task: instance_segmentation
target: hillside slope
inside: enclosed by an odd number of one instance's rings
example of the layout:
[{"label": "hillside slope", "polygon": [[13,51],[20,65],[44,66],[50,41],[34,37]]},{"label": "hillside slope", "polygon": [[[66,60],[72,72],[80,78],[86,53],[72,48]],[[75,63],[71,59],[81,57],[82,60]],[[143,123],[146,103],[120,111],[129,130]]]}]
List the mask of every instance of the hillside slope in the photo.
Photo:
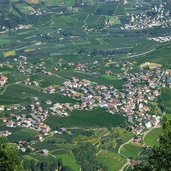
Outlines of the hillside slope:
[{"label": "hillside slope", "polygon": [[158,63],[163,65],[167,67],[171,67],[171,42],[167,42],[169,43],[166,43],[157,48],[156,50],[152,52],[147,54],[144,56],[142,56],[138,59],[136,60],[139,61],[141,63],[146,62],[146,61]]}]

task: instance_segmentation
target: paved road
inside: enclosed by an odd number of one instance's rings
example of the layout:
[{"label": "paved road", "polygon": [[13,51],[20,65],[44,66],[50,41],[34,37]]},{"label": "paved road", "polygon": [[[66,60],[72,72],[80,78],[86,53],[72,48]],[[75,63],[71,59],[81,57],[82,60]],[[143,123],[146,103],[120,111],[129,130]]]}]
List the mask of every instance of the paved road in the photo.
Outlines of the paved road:
[{"label": "paved road", "polygon": [[127,57],[123,57],[119,59],[128,59],[135,58],[140,56],[145,55],[152,52],[156,50],[157,49],[151,49],[153,50],[149,50],[149,51],[138,54],[129,56]]}]

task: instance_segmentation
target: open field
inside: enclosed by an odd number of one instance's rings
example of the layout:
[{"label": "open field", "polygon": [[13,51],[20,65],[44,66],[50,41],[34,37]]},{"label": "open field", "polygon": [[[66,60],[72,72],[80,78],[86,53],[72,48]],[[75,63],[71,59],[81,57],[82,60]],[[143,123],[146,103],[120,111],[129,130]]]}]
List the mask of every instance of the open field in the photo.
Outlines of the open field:
[{"label": "open field", "polygon": [[130,143],[132,144],[127,144],[122,147],[121,150],[121,155],[122,155],[128,158],[133,158],[134,159],[138,158],[139,153],[142,151],[142,146],[138,144],[136,144]]},{"label": "open field", "polygon": [[169,120],[171,120],[171,114],[166,114],[166,118]]},{"label": "open field", "polygon": [[157,145],[158,145],[159,136],[160,136],[162,132],[161,133],[161,128],[156,128],[154,129],[146,135],[144,139],[145,143],[147,146],[152,146],[150,147]]}]

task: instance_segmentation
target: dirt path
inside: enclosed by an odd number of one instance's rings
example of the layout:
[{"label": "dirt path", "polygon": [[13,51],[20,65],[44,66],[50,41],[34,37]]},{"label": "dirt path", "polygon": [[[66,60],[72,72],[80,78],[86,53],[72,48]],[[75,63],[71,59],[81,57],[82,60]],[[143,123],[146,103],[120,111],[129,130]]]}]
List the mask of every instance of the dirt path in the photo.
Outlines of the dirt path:
[{"label": "dirt path", "polygon": [[130,143],[131,141],[132,143],[133,138],[132,138],[120,146],[118,150],[118,154],[126,158],[128,158],[120,154],[121,148],[125,145]]},{"label": "dirt path", "polygon": [[3,95],[8,87],[13,86],[11,85],[19,84],[21,82],[17,82],[4,86],[4,88],[0,94],[1,95]]},{"label": "dirt path", "polygon": [[119,171],[125,171],[123,170],[127,167],[129,167],[127,166],[131,164],[129,159],[127,159],[127,161]]},{"label": "dirt path", "polygon": [[[146,138],[146,135],[150,133],[153,129],[160,128],[160,126],[156,127],[153,127],[146,131],[141,134],[143,142],[144,142],[145,136]],[[146,143],[144,143],[144,144],[145,144]]]},{"label": "dirt path", "polygon": [[83,29],[86,25],[86,22],[89,16],[89,14],[88,14],[85,19],[84,22]]}]

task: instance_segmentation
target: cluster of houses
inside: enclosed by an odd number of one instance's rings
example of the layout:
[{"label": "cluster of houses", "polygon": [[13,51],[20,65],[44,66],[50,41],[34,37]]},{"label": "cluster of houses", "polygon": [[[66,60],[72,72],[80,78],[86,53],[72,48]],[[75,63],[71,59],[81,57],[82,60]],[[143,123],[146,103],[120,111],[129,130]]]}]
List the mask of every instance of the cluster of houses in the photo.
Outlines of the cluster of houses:
[{"label": "cluster of houses", "polygon": [[[29,113],[25,114],[20,114],[20,115],[13,113],[11,113],[9,117],[7,117],[1,118],[5,126],[10,127],[21,127],[28,128],[36,130],[42,134],[43,135],[45,135],[51,131],[49,130],[51,130],[49,126],[43,123],[43,122],[48,116],[48,110],[44,110],[41,106],[39,101],[37,97],[35,97],[35,102],[34,104],[30,104],[28,109],[27,110],[29,110]],[[26,107],[23,106],[21,110],[24,111],[25,109],[26,111]],[[19,108],[17,107],[16,107],[17,109]]]},{"label": "cluster of houses", "polygon": [[88,69],[87,65],[79,63],[76,65],[76,66],[75,70],[80,71],[86,72]]},{"label": "cluster of houses", "polygon": [[17,143],[17,147],[22,153],[23,151],[23,153],[27,151],[29,146],[27,145],[29,145],[28,141],[20,141]]},{"label": "cluster of houses", "polygon": [[[124,114],[128,117],[128,121],[130,124],[133,130],[136,134],[140,134],[144,128],[156,127],[159,125],[161,116],[157,116],[153,112],[151,108],[151,104],[160,94],[160,87],[166,87],[167,82],[166,79],[166,74],[162,69],[158,68],[154,70],[141,70],[136,73],[129,73],[128,71],[122,72],[124,73],[117,74],[118,78],[125,80],[124,84],[122,89],[117,89],[112,86],[100,85],[94,82],[85,79],[81,80],[77,78],[73,77],[69,80],[65,81],[62,86],[58,88],[58,92],[65,96],[75,99],[79,100],[81,102],[71,106],[71,110],[75,109],[78,110],[92,110],[96,108],[105,108],[109,113],[116,114]],[[70,111],[64,107],[64,104],[57,104],[57,108],[53,107],[56,110]],[[69,115],[67,113],[65,116]]]},{"label": "cluster of houses", "polygon": [[48,87],[43,90],[42,91],[42,92],[51,94],[55,93],[55,87],[53,85],[49,85]]},{"label": "cluster of houses", "polygon": [[[122,72],[118,73],[113,73],[112,71],[108,70],[105,72],[107,75],[114,76],[121,80],[125,80],[121,89],[116,88],[112,85],[101,85],[95,82],[85,79],[81,80],[75,77],[68,79],[64,82],[62,86],[58,87],[51,85],[44,89],[41,90],[46,93],[57,93],[63,96],[67,96],[77,101],[73,104],[69,103],[54,103],[48,99],[44,101],[46,107],[42,107],[42,103],[38,97],[33,97],[33,103],[29,104],[29,106],[12,106],[10,107],[0,106],[0,111],[9,110],[19,110],[24,113],[19,115],[11,112],[10,117],[2,118],[3,123],[8,127],[22,127],[29,128],[37,130],[40,134],[37,138],[42,141],[44,135],[45,135],[51,131],[50,127],[42,122],[48,117],[49,113],[58,117],[68,117],[73,110],[86,110],[90,111],[99,108],[103,108],[107,111],[112,114],[124,114],[128,119],[129,124],[135,134],[140,134],[144,128],[156,127],[159,125],[161,116],[157,116],[151,109],[151,104],[160,94],[160,88],[165,86],[171,87],[171,70],[164,71],[160,65],[158,65],[152,69],[148,69],[141,67],[135,72],[128,72],[134,68],[133,63],[128,61],[123,63],[115,63],[116,67],[121,67]],[[85,72],[89,69],[87,65],[83,64],[73,64],[77,71]],[[40,62],[39,66],[43,67],[42,73],[46,74],[47,76],[51,76],[53,73],[45,71],[44,62]],[[29,79],[27,79],[22,82],[27,85],[31,85],[34,83]],[[23,58],[18,61],[20,66],[21,60],[26,62],[26,58]],[[8,135],[8,133],[4,132],[4,135]],[[93,63],[94,64],[98,64],[98,61]],[[24,68],[20,68],[21,72]],[[35,66],[31,68],[34,70]]]},{"label": "cluster of houses", "polygon": [[0,86],[4,86],[8,79],[7,77],[0,73]]},{"label": "cluster of houses", "polygon": [[56,103],[52,106],[54,107],[49,108],[51,109],[51,114],[59,117],[65,117],[69,116],[69,113],[75,109],[77,109],[73,106],[76,106],[69,103]]},{"label": "cluster of houses", "polygon": [[162,43],[169,42],[171,40],[171,36],[161,36],[157,37],[149,38],[147,39],[151,40]]},{"label": "cluster of houses", "polygon": [[[150,9],[144,10],[139,14],[138,15],[134,14],[129,14],[130,16],[130,20],[128,24],[125,24],[123,28],[122,29],[130,30],[130,29],[134,30],[135,29],[143,29],[152,27],[157,26],[167,27],[171,25],[171,19],[169,10],[167,10],[167,4],[163,3],[158,4],[160,5],[155,5],[155,6],[148,8]],[[137,7],[139,7],[138,5]]]},{"label": "cluster of houses", "polygon": [[6,130],[4,131],[0,131],[0,138],[1,136],[6,137],[12,134],[10,131]]}]

